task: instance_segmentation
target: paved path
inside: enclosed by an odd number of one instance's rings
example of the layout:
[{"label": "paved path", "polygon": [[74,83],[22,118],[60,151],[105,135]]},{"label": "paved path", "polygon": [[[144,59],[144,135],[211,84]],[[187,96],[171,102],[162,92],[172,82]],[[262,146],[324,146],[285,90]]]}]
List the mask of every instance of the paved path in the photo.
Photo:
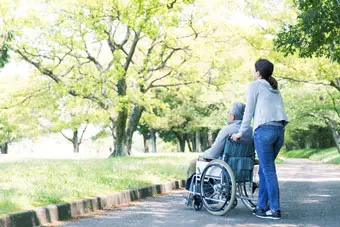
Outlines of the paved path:
[{"label": "paved path", "polygon": [[224,216],[213,216],[203,210],[198,212],[184,206],[182,202],[182,192],[176,192],[167,196],[162,196],[145,200],[132,206],[109,212],[87,219],[83,219],[66,224],[67,227],[91,227],[95,226],[120,227],[137,227],[141,226],[164,227],[213,227],[236,226],[240,227],[247,226],[251,227],[266,226],[286,227],[295,226],[311,226],[340,227],[340,167],[335,165],[329,165],[302,159],[287,159],[284,164],[278,165],[278,173],[281,191],[281,198],[282,220],[268,220],[260,219],[252,215],[250,211],[240,202],[237,207],[229,212]]}]

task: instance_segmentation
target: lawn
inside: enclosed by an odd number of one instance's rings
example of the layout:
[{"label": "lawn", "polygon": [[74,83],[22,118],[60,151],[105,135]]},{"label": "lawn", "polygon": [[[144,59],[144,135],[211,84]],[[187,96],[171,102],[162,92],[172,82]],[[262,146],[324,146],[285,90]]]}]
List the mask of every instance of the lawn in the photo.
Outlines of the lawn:
[{"label": "lawn", "polygon": [[174,156],[140,157],[129,157],[105,159],[83,160],[31,160],[0,164],[0,216],[6,214],[41,206],[73,201],[78,199],[110,193],[115,191],[146,186],[157,183],[165,182],[176,179],[185,179],[186,175],[186,171],[190,161],[195,158],[197,154],[185,154]]},{"label": "lawn", "polygon": [[338,153],[338,151],[334,146],[333,148],[321,149],[305,149],[295,150],[287,152],[282,153],[283,156],[289,158],[308,158],[312,160],[325,162],[326,163],[336,164],[340,164],[340,153]]},{"label": "lawn", "polygon": [[[136,157],[123,157],[107,159],[79,160],[34,160],[20,161],[8,163],[0,163],[0,216],[20,211],[51,204],[58,204],[88,197],[102,195],[121,190],[141,187],[172,180],[185,179],[187,169],[191,160],[195,159],[199,155],[196,153],[187,153],[168,156]],[[279,164],[282,160],[278,159]]]}]

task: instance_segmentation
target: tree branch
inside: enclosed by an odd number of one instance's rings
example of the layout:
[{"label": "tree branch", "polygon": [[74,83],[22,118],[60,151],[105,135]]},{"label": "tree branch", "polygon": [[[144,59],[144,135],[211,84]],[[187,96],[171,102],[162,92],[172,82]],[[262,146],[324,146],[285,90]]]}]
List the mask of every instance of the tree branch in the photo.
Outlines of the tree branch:
[{"label": "tree branch", "polygon": [[60,65],[67,56],[70,55],[73,50],[67,46],[65,47],[68,47],[70,50],[66,53],[65,54],[62,58],[61,58],[57,56],[55,57],[57,57],[59,61],[57,65],[54,67],[56,68]]},{"label": "tree branch", "polygon": [[103,67],[102,66],[97,59],[92,56],[89,52],[89,51],[87,47],[86,41],[84,39],[84,43],[85,51],[87,54],[88,55],[87,58],[88,59],[95,64],[96,67],[98,71],[102,71]]},{"label": "tree branch", "polygon": [[87,123],[84,129],[83,130],[80,138],[78,144],[79,146],[82,142],[83,138],[83,136],[86,130],[88,125],[88,120]]},{"label": "tree branch", "polygon": [[130,35],[130,30],[129,26],[127,26],[127,30],[125,36],[125,37],[121,44],[116,44],[116,46],[118,46],[121,50],[122,48],[125,44],[126,44],[129,39]]},{"label": "tree branch", "polygon": [[337,107],[334,96],[330,93],[328,89],[326,89],[326,90],[328,94],[331,98],[332,100],[333,106],[338,116],[339,117],[340,117],[340,113],[338,109],[337,108]]},{"label": "tree branch", "polygon": [[[24,60],[31,64],[36,68],[44,75],[48,76],[50,78],[58,84],[61,84],[65,86],[64,82],[56,75],[52,71],[41,66],[42,65],[38,62],[35,62],[30,59],[21,51],[17,49],[17,50],[14,51],[19,54]],[[77,93],[76,92],[74,89],[71,89],[67,92],[71,95],[74,96],[79,96],[85,99],[88,99],[96,103],[102,108],[105,110],[109,109],[108,108],[108,106],[93,95],[81,95]]]},{"label": "tree branch", "polygon": [[103,102],[98,99],[100,98],[94,97],[96,96],[90,94],[88,95],[81,95],[77,93],[76,92],[75,90],[71,89],[68,93],[73,96],[78,96],[83,98],[86,99],[90,100],[94,102],[98,105],[103,109],[106,110],[108,109],[108,105]]},{"label": "tree branch", "polygon": [[60,132],[64,138],[73,143],[73,140],[66,136],[62,131],[62,129]]},{"label": "tree branch", "polygon": [[[161,41],[157,42],[156,43],[157,37],[153,39],[151,45],[148,50],[146,54],[145,55],[144,62],[144,66],[140,71],[139,69],[138,74],[141,74],[147,70],[147,65],[149,61],[149,59],[152,53],[155,46],[165,41]],[[141,52],[143,53],[142,50]]]},{"label": "tree branch", "polygon": [[62,82],[60,78],[54,74],[51,70],[41,67],[41,64],[39,62],[35,62],[30,59],[23,53],[19,50],[18,49],[14,51],[19,54],[25,61],[31,64],[36,68],[43,74],[49,77],[57,83],[61,83]]},{"label": "tree branch", "polygon": [[196,40],[198,38],[199,34],[196,30],[193,25],[193,14],[191,14],[189,22],[189,27],[191,28],[194,33],[194,38],[195,36],[194,40]]},{"label": "tree branch", "polygon": [[151,88],[152,88],[153,84],[157,81],[161,80],[171,75],[172,71],[171,71],[166,74],[158,78],[157,78],[150,82],[149,86],[145,89],[145,93],[146,92]]},{"label": "tree branch", "polygon": [[335,88],[340,92],[340,78],[335,78],[335,80],[333,80],[330,82],[330,86],[334,87]]},{"label": "tree branch", "polygon": [[132,60],[132,58],[135,52],[137,44],[139,40],[141,32],[139,29],[136,33],[135,31],[135,36],[130,50],[128,56],[127,55],[126,60],[124,66],[125,73],[126,73]]},{"label": "tree branch", "polygon": [[174,5],[177,1],[178,0],[173,0],[173,1],[167,4],[167,8],[170,9],[171,9],[175,6]]},{"label": "tree branch", "polygon": [[197,83],[199,83],[199,81],[193,81],[189,82],[178,83],[170,84],[162,84],[149,86],[151,87],[149,89],[155,88],[158,87],[174,87],[179,86],[192,84]]},{"label": "tree branch", "polygon": [[[21,104],[23,104],[32,98],[40,95],[41,93],[39,92],[43,92],[49,89],[49,86],[48,88],[44,88],[36,90],[32,92],[22,100],[19,102],[15,104],[9,106],[1,107],[1,109],[9,109],[17,106]],[[37,93],[39,94],[36,94]]]},{"label": "tree branch", "polygon": [[311,84],[320,85],[331,86],[331,84],[329,83],[319,82],[309,81],[297,79],[286,77],[277,77],[275,78],[288,80],[300,83],[307,83]]},{"label": "tree branch", "polygon": [[183,47],[185,48],[169,48],[172,50],[166,57],[164,61],[163,61],[157,66],[149,70],[152,71],[156,71],[162,69],[166,66],[166,64],[171,57],[172,57],[174,53],[181,50],[184,50],[188,47]]}]

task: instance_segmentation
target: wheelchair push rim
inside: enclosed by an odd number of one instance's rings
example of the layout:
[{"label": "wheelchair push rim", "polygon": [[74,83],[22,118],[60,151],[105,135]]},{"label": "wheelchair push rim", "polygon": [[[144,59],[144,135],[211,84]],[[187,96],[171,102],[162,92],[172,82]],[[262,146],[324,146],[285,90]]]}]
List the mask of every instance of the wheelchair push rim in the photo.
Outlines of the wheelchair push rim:
[{"label": "wheelchair push rim", "polygon": [[201,175],[200,190],[202,200],[204,208],[210,213],[214,215],[223,215],[229,211],[233,206],[235,200],[236,194],[236,184],[234,175],[232,170],[230,166],[224,162],[220,160],[212,160],[206,167]]}]

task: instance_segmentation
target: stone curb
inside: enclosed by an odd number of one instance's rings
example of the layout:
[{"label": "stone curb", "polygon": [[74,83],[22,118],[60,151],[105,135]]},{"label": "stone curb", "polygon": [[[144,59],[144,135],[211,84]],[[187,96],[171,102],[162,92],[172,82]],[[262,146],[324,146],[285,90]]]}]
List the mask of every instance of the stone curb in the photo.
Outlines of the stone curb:
[{"label": "stone curb", "polygon": [[185,180],[177,180],[161,184],[157,184],[142,188],[121,191],[106,195],[95,197],[85,199],[63,204],[51,205],[13,214],[0,218],[0,227],[33,227],[48,223],[59,221],[63,221],[74,218],[99,210],[111,209],[123,204],[127,204],[132,201],[134,201],[159,194],[169,193],[173,190],[179,189],[185,187]]}]

